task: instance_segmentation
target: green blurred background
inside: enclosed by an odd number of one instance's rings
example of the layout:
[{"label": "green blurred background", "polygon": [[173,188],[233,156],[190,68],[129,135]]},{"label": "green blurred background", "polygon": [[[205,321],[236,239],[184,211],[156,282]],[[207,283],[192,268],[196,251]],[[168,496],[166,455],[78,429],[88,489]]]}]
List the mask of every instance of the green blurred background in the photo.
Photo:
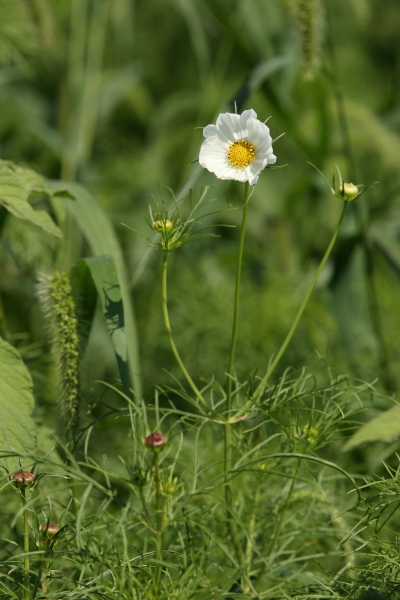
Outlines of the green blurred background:
[{"label": "green blurred background", "polygon": [[[341,237],[281,366],[306,367],[318,375],[328,367],[370,381],[379,378],[378,386],[390,394],[399,386],[400,270],[400,175],[400,11],[398,0],[79,0],[0,0],[0,156],[56,179],[78,180],[93,192],[117,230],[128,269],[137,322],[144,389],[146,397],[153,397],[153,384],[171,384],[171,375],[181,377],[171,355],[162,322],[160,284],[161,254],[149,249],[148,241],[123,227],[123,223],[152,236],[145,219],[153,196],[172,202],[166,185],[182,198],[192,186],[196,197],[204,185],[212,185],[207,198],[216,198],[213,208],[229,211],[202,221],[221,237],[198,240],[174,253],[170,261],[170,309],[175,341],[194,379],[224,376],[227,366],[242,185],[219,181],[196,164],[203,128],[224,110],[254,108],[261,120],[268,118],[273,139],[285,133],[273,146],[281,169],[264,171],[252,197],[245,254],[240,326],[236,367],[239,379],[263,370],[285,336],[337,223],[341,207],[309,160],[329,178],[338,164],[346,181],[365,185],[380,181],[350,207]],[[0,213],[2,240],[0,244],[2,327],[22,354],[34,376],[38,405],[43,412],[56,403],[48,344],[34,288],[39,271],[53,268],[57,243],[41,231],[4,213]],[[107,330],[99,317],[95,322],[85,358],[89,400],[111,402],[110,392],[94,384],[97,379],[113,383],[118,374]],[[78,230],[68,231],[69,252],[61,268],[67,269],[90,250]],[[223,221],[237,229],[217,227]]]}]

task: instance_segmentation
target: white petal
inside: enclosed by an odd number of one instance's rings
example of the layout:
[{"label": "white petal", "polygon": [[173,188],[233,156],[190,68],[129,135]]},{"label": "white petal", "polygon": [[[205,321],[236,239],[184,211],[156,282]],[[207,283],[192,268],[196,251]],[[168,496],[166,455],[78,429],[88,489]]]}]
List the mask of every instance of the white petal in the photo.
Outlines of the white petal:
[{"label": "white petal", "polygon": [[219,133],[217,128],[216,125],[210,124],[203,128],[203,134],[205,138],[207,138],[213,136],[218,136]]},{"label": "white petal", "polygon": [[257,116],[254,110],[250,109],[243,112],[240,117],[240,128],[241,130],[240,135],[240,139],[249,139],[249,132],[248,128],[249,126],[249,122],[253,120],[257,120],[256,118]]},{"label": "white petal", "polygon": [[231,141],[231,144],[235,140],[240,139],[238,135],[240,131],[240,116],[232,113],[221,113],[217,119],[216,125],[218,129],[224,138]]},{"label": "white petal", "polygon": [[258,152],[261,149],[266,145],[272,144],[272,139],[269,132],[269,128],[263,123],[258,120],[251,119],[248,123],[249,136],[248,139],[255,147]]}]

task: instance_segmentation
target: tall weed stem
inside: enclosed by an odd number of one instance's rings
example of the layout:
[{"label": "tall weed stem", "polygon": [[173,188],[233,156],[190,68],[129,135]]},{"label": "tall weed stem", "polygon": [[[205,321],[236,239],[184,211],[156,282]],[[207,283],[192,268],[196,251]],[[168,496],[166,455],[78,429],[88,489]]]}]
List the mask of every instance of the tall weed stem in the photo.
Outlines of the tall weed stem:
[{"label": "tall weed stem", "polygon": [[162,307],[165,327],[171,348],[177,362],[183,374],[199,401],[208,409],[208,405],[186,369],[173,340],[169,317],[167,301],[167,261],[168,257],[166,252],[163,257],[162,284]]}]

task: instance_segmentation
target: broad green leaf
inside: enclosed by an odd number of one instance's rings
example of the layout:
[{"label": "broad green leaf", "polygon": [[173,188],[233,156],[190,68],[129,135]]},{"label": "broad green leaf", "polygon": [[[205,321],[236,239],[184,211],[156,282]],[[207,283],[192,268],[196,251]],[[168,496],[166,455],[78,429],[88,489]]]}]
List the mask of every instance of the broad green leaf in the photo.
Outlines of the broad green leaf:
[{"label": "broad green leaf", "polygon": [[79,261],[70,271],[70,278],[73,294],[76,299],[76,304],[79,308],[79,328],[80,350],[81,355],[83,355],[89,336],[95,312],[97,300],[97,291],[91,274],[87,264],[83,261]]},{"label": "broad green leaf", "polygon": [[34,449],[36,442],[34,424],[31,415],[34,405],[34,400],[32,392],[33,384],[30,374],[16,349],[0,337],[0,448],[4,450],[27,451]]},{"label": "broad green leaf", "polygon": [[98,257],[86,258],[78,263],[77,267],[82,273],[84,264],[89,270],[99,298],[101,303],[102,311],[106,321],[112,341],[117,361],[121,379],[124,388],[124,392],[129,396],[130,380],[127,358],[127,343],[125,329],[125,314],[119,279],[115,262],[111,255],[103,255]]},{"label": "broad green leaf", "polygon": [[[124,321],[127,349],[127,358],[131,383],[136,394],[139,398],[141,394],[141,387],[139,353],[137,336],[133,305],[129,290],[126,270],[121,249],[114,229],[111,222],[103,209],[91,193],[79,184],[71,182],[62,182],[63,189],[67,190],[76,200],[72,202],[60,197],[54,197],[52,201],[56,209],[60,209],[60,202],[63,208],[70,212],[87,240],[94,256],[99,256],[109,254],[114,258],[124,310]],[[53,185],[59,190],[60,182],[50,182],[46,182],[50,189]]]},{"label": "broad green leaf", "polygon": [[360,428],[344,446],[344,450],[349,450],[365,442],[379,441],[390,442],[394,440],[400,436],[400,405],[396,405],[382,413]]},{"label": "broad green leaf", "polygon": [[44,194],[50,196],[63,194],[64,191],[62,186],[55,186],[50,190],[46,185],[45,181],[39,174],[32,170],[20,167],[9,161],[0,160],[0,204],[4,206],[7,210],[17,218],[29,221],[52,235],[61,238],[62,232],[53,221],[48,213],[42,210],[35,210],[28,201],[29,196],[34,193]]}]

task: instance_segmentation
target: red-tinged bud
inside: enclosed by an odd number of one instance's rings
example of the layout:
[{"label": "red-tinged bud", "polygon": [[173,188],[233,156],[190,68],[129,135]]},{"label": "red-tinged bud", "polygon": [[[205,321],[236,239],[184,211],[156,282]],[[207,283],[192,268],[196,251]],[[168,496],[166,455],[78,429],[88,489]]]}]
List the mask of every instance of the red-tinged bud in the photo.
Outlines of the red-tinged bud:
[{"label": "red-tinged bud", "polygon": [[60,527],[57,524],[51,523],[41,525],[41,532],[43,536],[48,538],[52,538],[60,531]]},{"label": "red-tinged bud", "polygon": [[154,432],[145,438],[145,446],[149,449],[158,451],[159,450],[165,445],[166,441],[165,437],[161,434],[156,432]]},{"label": "red-tinged bud", "polygon": [[35,481],[35,476],[33,473],[21,470],[13,474],[11,478],[13,485],[19,489],[26,489],[30,488],[34,485]]}]

